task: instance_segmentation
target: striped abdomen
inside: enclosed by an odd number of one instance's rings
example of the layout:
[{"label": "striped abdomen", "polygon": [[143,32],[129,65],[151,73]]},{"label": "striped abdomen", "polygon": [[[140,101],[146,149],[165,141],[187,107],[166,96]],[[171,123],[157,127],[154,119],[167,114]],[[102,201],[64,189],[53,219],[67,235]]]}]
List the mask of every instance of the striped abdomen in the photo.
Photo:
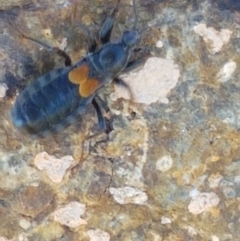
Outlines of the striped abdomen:
[{"label": "striped abdomen", "polygon": [[68,80],[68,74],[71,68],[72,67],[64,68],[54,70],[44,75],[24,89],[22,93],[18,97],[12,109],[11,113],[13,122],[16,127],[26,130],[30,133],[36,135],[40,134],[43,135],[56,130],[61,129],[70,124],[81,114],[85,111],[87,105],[91,102],[92,98],[82,98],[79,94],[79,87]]}]

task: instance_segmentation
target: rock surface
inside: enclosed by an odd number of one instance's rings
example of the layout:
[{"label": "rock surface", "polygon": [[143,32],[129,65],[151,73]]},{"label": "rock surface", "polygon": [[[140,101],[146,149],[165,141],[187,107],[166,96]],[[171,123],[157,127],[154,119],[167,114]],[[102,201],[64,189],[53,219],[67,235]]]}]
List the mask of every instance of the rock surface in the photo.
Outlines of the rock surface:
[{"label": "rock surface", "polygon": [[[50,51],[30,41],[23,39],[19,31],[52,46],[58,46],[66,51],[75,62],[87,53],[88,39],[86,30],[78,25],[83,24],[94,33],[98,31],[107,14],[111,12],[117,1],[111,0],[106,1],[96,0],[82,1],[58,0],[13,0],[0,2],[0,186],[0,241],[58,241],[110,241],[183,241],[187,240],[238,241],[240,236],[240,100],[240,50],[239,39],[240,9],[238,1],[216,0],[191,1],[159,0],[137,0],[138,26],[142,37],[132,58],[148,55],[146,63],[136,70],[121,76],[132,89],[134,99],[130,100],[128,91],[117,86],[109,85],[102,89],[99,94],[109,107],[113,121],[113,130],[107,138],[103,133],[88,139],[88,137],[99,132],[96,114],[92,106],[75,124],[63,131],[45,138],[33,139],[29,136],[20,132],[12,126],[9,113],[17,95],[21,92],[23,88],[45,72],[64,65],[63,60]],[[132,28],[134,21],[132,1],[122,0],[116,18],[112,39],[117,40],[126,28]]]}]

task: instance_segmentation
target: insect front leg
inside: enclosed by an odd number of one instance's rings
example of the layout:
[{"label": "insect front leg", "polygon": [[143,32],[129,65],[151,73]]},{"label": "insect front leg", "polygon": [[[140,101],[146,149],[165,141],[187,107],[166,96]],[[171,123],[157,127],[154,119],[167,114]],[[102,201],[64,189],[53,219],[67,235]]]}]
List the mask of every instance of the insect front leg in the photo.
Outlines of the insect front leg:
[{"label": "insect front leg", "polygon": [[[143,66],[145,63],[147,58],[142,57],[144,58],[140,58],[136,60],[132,61],[129,62],[126,67],[122,72],[122,73],[126,73]],[[134,99],[133,92],[132,92],[130,87],[129,86],[125,81],[118,77],[115,77],[113,80],[114,83],[125,88],[129,93],[131,100],[133,100]]]},{"label": "insect front leg", "polygon": [[125,81],[118,77],[115,77],[113,80],[113,82],[119,86],[123,86],[126,90],[127,88],[128,93],[129,92],[131,100],[133,100],[134,99],[133,94],[130,87],[129,86]]},{"label": "insect front leg", "polygon": [[117,3],[117,4],[110,15],[107,18],[104,22],[101,29],[99,34],[99,38],[102,44],[104,44],[110,41],[112,29],[113,29],[114,21],[115,16],[118,10],[119,5],[120,1],[121,0],[118,0]]},{"label": "insect front leg", "polygon": [[[114,20],[116,13],[117,12],[120,0],[118,0],[117,3],[116,7],[114,8],[112,12],[107,18],[104,22],[99,33],[99,37],[97,38],[100,40],[101,44],[104,44],[110,41],[111,33],[113,28]],[[76,25],[81,28],[81,29],[88,38],[89,42],[88,49],[88,53],[92,53],[96,51],[97,47],[97,43],[96,39],[93,34],[84,24],[80,23],[77,22]]]},{"label": "insect front leg", "polygon": [[148,56],[144,57],[143,57],[136,60],[132,61],[129,62],[126,67],[122,72],[122,73],[126,73],[136,69],[143,66],[144,65],[146,61]]}]

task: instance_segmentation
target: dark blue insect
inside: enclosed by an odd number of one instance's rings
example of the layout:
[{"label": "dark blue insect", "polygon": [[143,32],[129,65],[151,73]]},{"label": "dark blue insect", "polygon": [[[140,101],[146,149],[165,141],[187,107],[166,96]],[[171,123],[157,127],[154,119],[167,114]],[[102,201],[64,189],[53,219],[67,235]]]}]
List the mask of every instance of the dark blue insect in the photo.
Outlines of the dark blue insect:
[{"label": "dark blue insect", "polygon": [[240,1],[238,0],[214,0],[218,6],[220,10],[229,10],[233,12],[236,11],[240,11]]},{"label": "dark blue insect", "polygon": [[105,121],[100,107],[95,97],[96,97],[98,90],[113,80],[117,83],[122,85],[128,88],[127,84],[122,80],[116,77],[121,73],[131,70],[140,64],[143,60],[130,62],[129,61],[132,51],[139,39],[138,33],[135,29],[137,19],[135,11],[136,20],[134,28],[123,33],[121,40],[115,43],[109,43],[114,21],[115,14],[117,10],[120,0],[118,0],[117,5],[109,17],[105,21],[101,29],[99,37],[103,47],[96,51],[96,42],[92,38],[88,55],[75,64],[71,66],[71,60],[67,54],[59,49],[53,48],[29,37],[25,36],[24,37],[55,51],[65,58],[66,67],[62,68],[56,69],[42,76],[24,89],[17,98],[11,112],[12,121],[15,126],[21,130],[25,130],[33,135],[44,136],[52,132],[58,131],[73,123],[78,117],[84,113],[89,105],[92,104],[96,110],[98,118],[99,125],[102,129],[106,128]]}]

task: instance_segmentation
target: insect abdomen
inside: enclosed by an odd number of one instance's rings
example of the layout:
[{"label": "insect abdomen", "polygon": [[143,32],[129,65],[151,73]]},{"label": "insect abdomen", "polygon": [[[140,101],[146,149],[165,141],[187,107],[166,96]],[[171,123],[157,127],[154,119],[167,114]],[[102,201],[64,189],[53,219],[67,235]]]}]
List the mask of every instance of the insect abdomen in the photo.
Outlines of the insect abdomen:
[{"label": "insect abdomen", "polygon": [[27,130],[30,134],[39,134],[53,130],[60,126],[65,126],[71,123],[76,116],[82,113],[86,106],[87,101],[89,100],[81,98],[78,91],[78,86],[71,83],[68,79],[68,68],[64,68],[55,70],[41,77],[24,89],[24,90],[18,97],[11,113],[13,122],[18,128]]}]

